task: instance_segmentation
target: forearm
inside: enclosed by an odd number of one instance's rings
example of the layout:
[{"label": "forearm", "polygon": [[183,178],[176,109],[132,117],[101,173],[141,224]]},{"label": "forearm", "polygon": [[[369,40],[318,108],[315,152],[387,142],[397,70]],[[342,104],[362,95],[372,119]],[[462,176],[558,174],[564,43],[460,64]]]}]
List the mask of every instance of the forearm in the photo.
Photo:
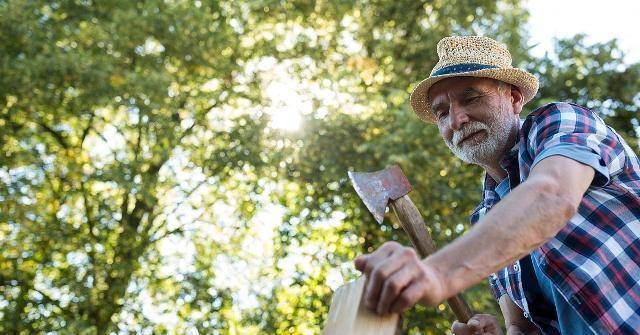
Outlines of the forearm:
[{"label": "forearm", "polygon": [[523,257],[555,235],[574,214],[579,201],[566,197],[556,185],[544,179],[535,179],[521,184],[491,210],[467,233],[426,259],[425,263],[432,268],[444,278],[446,297],[451,296],[477,283],[490,274]]},{"label": "forearm", "polygon": [[537,327],[525,317],[524,318],[523,312],[506,294],[499,298],[499,305],[505,321],[505,327],[507,331],[507,335],[514,334],[520,334],[535,335],[539,334]]},{"label": "forearm", "polygon": [[542,335],[534,325],[533,328],[526,329],[524,331],[523,329],[516,326],[508,326],[506,329],[506,335]]}]

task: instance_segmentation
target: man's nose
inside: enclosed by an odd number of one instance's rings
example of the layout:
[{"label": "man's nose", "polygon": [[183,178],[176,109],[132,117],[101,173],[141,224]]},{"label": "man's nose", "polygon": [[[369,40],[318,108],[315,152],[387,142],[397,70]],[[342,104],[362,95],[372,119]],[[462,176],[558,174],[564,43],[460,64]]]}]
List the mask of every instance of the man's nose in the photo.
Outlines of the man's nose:
[{"label": "man's nose", "polygon": [[469,121],[469,118],[466,112],[460,108],[452,105],[450,108],[450,120],[451,128],[454,130],[459,130],[465,123]]}]

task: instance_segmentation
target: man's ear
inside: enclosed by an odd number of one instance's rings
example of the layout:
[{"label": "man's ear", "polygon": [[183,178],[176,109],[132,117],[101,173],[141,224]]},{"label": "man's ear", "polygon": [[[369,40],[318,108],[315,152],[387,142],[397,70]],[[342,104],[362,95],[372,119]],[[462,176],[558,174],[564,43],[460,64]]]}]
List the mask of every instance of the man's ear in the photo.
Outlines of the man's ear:
[{"label": "man's ear", "polygon": [[518,115],[521,113],[524,103],[524,97],[521,90],[518,86],[514,85],[510,85],[511,87],[510,93],[511,95],[511,103],[513,107],[514,113],[514,114]]}]

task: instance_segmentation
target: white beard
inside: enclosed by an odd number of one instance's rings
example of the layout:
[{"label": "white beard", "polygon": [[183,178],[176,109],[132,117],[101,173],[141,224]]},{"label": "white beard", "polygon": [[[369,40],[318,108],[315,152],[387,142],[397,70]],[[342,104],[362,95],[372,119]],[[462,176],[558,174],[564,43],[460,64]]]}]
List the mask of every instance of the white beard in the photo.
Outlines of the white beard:
[{"label": "white beard", "polygon": [[[445,142],[452,152],[462,160],[468,163],[482,165],[488,165],[497,163],[508,149],[506,146],[514,127],[514,122],[518,122],[516,118],[512,118],[505,113],[495,110],[490,113],[489,125],[476,121],[470,121],[463,126],[460,130],[454,132],[452,138],[452,142],[445,138]],[[483,129],[483,133],[474,135],[474,137],[460,143],[465,137]]]}]

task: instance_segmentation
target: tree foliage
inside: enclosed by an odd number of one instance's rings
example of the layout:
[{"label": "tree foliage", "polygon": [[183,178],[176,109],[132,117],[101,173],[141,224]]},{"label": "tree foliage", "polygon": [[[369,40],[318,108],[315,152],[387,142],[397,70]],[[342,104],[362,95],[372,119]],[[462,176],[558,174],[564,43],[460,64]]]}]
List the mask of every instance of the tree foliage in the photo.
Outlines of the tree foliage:
[{"label": "tree foliage", "polygon": [[[248,1],[35,1],[0,1],[0,263],[0,333],[16,334],[199,333],[208,334],[319,333],[328,309],[332,288],[357,276],[350,260],[390,239],[409,242],[392,217],[378,226],[358,199],[346,178],[348,170],[369,171],[400,163],[415,188],[412,198],[422,212],[437,243],[444,245],[467,230],[468,216],[480,198],[481,170],[457,161],[442,143],[436,129],[417,120],[408,104],[409,92],[437,62],[434,46],[441,37],[453,34],[482,34],[508,44],[517,65],[526,67],[541,79],[541,90],[530,108],[551,100],[569,100],[594,108],[636,147],[640,64],[626,65],[615,42],[590,45],[581,37],[559,41],[555,52],[537,60],[530,55],[525,24],[527,14],[518,1]],[[433,310],[418,306],[404,315],[403,329],[406,334],[446,334],[453,316],[443,305]],[[497,307],[483,283],[466,293],[475,311],[495,313]],[[285,131],[277,122],[300,116],[300,129]]]}]

